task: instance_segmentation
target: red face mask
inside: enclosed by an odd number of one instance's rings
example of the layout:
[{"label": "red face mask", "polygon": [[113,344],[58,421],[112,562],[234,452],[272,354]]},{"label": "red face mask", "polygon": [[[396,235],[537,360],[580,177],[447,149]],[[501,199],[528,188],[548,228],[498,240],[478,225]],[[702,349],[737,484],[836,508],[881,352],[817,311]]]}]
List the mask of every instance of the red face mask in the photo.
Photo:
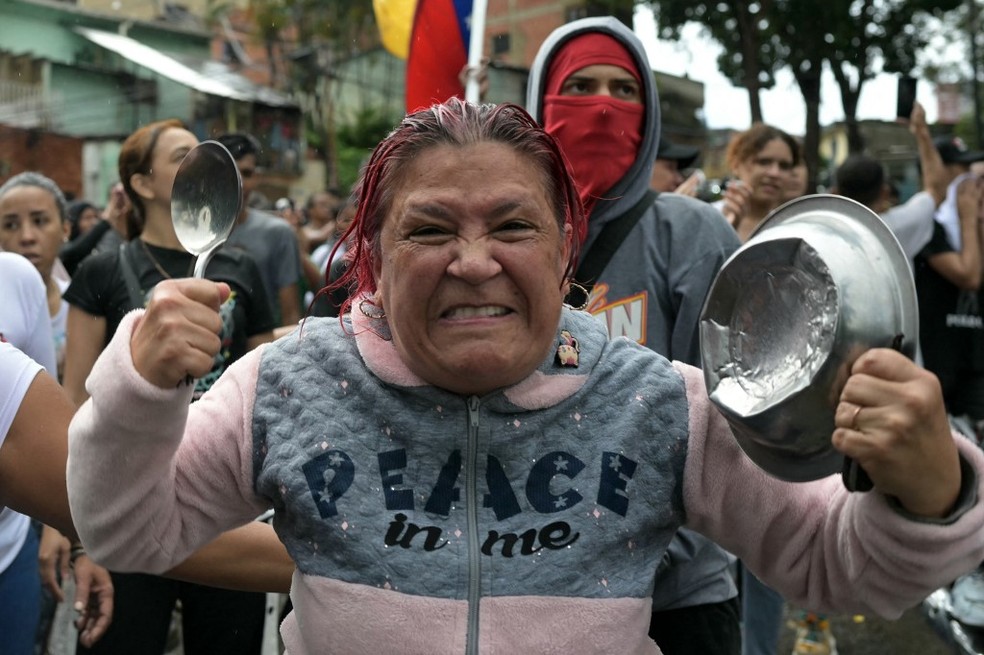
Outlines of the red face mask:
[{"label": "red face mask", "polygon": [[590,214],[596,201],[622,178],[636,159],[642,138],[641,134],[644,111],[644,105],[604,96],[576,96],[544,95],[544,126],[547,132],[557,139],[572,168],[572,172],[586,213]]}]

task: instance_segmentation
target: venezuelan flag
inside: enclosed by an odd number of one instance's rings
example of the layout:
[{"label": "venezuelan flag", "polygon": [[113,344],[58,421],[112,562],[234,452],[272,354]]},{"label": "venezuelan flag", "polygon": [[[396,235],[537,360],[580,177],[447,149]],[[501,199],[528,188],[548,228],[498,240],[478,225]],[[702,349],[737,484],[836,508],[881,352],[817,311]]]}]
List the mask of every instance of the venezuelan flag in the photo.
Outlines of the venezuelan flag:
[{"label": "venezuelan flag", "polygon": [[373,9],[383,45],[391,54],[403,60],[407,60],[414,15],[418,0],[373,0]]},{"label": "venezuelan flag", "polygon": [[472,11],[472,0],[418,0],[410,40],[406,71],[406,110],[411,112],[438,102],[442,102],[452,96],[464,97],[464,88],[458,77],[467,62],[470,37],[470,22]]}]

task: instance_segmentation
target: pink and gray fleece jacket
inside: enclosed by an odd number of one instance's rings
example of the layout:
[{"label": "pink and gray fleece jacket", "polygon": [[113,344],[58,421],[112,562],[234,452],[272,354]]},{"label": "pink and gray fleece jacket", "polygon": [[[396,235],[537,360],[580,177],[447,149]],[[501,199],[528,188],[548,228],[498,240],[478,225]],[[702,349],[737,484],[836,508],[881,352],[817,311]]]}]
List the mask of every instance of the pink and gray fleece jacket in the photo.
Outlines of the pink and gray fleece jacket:
[{"label": "pink and gray fleece jacket", "polygon": [[893,617],[984,559],[984,506],[979,501],[984,455],[968,442],[960,441],[965,484],[959,510],[945,522],[918,521],[906,516],[879,493],[847,494],[836,477],[802,485],[769,478],[742,454],[724,421],[707,399],[700,370],[666,360],[626,339],[608,340],[603,324],[585,313],[563,310],[556,344],[575,338],[580,346],[578,367],[560,366],[553,351],[526,381],[483,397],[462,397],[423,383],[402,363],[381,324],[370,327],[360,315],[346,332],[336,319],[311,319],[297,332],[240,359],[199,402],[189,406],[190,389],[162,390],[143,380],[133,367],[127,346],[139,311],[128,316],[87,380],[91,397],[71,423],[68,475],[72,512],[85,546],[97,561],[117,571],[164,572],[221,532],[275,508],[274,527],[297,564],[291,592],[294,610],[280,628],[289,653],[659,653],[647,634],[654,573],[671,536],[682,524],[698,530],[740,557],[751,569],[795,604],[819,610],[865,611]]}]

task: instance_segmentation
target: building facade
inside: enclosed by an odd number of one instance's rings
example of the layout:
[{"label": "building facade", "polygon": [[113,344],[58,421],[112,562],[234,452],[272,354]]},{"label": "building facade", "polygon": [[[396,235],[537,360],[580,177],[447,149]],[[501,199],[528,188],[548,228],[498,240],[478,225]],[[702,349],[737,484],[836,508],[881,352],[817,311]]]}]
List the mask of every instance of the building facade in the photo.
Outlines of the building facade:
[{"label": "building facade", "polygon": [[[121,140],[142,124],[166,118],[180,118],[202,139],[227,130],[251,130],[269,145],[269,168],[296,175],[303,146],[299,109],[292,99],[283,94],[255,84],[211,57],[212,33],[195,23],[170,24],[160,20],[142,20],[77,7],[73,4],[48,0],[0,0],[0,124],[22,147],[0,150],[0,181],[23,170],[38,170],[58,180],[69,193],[102,203],[109,187],[116,179],[116,161]],[[39,147],[40,139],[28,137],[32,133],[77,139],[79,156],[71,160]]]}]

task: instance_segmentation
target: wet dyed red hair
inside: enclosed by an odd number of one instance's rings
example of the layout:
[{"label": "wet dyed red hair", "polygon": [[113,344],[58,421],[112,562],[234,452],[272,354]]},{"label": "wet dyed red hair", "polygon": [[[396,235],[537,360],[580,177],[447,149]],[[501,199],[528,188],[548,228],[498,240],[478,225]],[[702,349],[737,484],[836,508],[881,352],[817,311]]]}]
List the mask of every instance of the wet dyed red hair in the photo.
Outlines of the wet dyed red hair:
[{"label": "wet dyed red hair", "polygon": [[511,103],[474,105],[453,97],[444,103],[410,114],[377,146],[364,167],[354,195],[358,198],[357,215],[341,240],[349,241],[347,270],[328,288],[352,288],[352,292],[341,308],[341,314],[347,313],[354,299],[376,292],[374,265],[380,255],[380,235],[383,222],[402,183],[402,173],[416,156],[428,148],[443,145],[462,146],[486,142],[503,143],[530,159],[543,173],[548,185],[547,195],[551,200],[561,232],[569,224],[572,229],[572,241],[565,279],[572,277],[586,229],[586,219],[566,162],[556,142],[532,118],[524,109]]}]

